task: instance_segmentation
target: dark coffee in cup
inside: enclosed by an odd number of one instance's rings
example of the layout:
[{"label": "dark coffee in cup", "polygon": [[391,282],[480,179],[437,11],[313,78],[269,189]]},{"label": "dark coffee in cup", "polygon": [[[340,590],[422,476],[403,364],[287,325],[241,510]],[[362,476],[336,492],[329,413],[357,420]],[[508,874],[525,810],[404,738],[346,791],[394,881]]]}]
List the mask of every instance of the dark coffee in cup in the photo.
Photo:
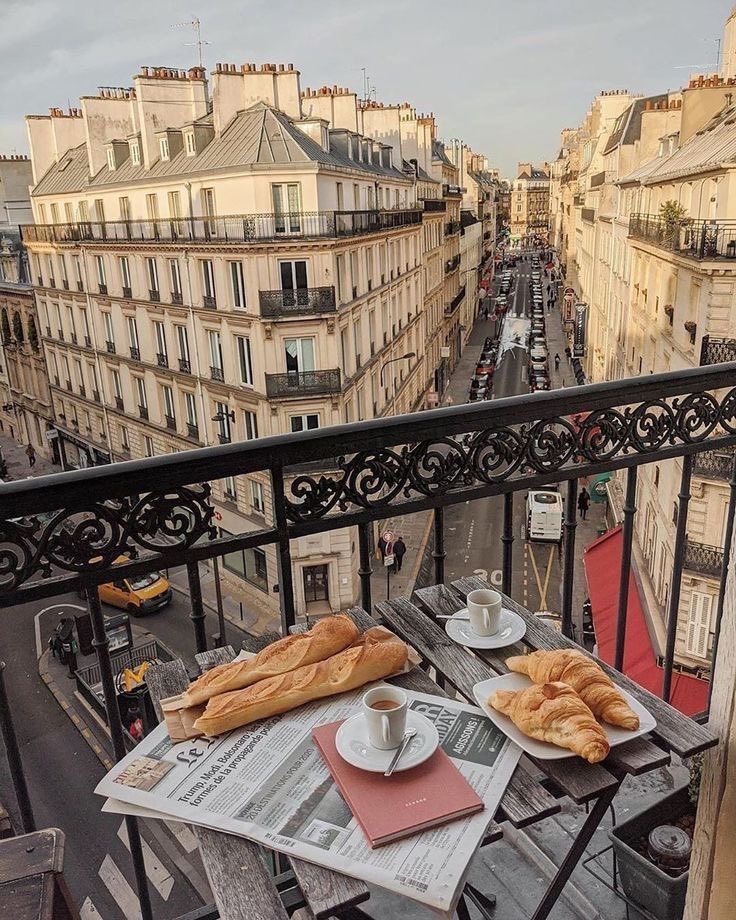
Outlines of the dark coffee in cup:
[{"label": "dark coffee in cup", "polygon": [[371,709],[385,711],[399,708],[401,704],[396,701],[389,699],[381,699],[373,701],[369,704]]}]

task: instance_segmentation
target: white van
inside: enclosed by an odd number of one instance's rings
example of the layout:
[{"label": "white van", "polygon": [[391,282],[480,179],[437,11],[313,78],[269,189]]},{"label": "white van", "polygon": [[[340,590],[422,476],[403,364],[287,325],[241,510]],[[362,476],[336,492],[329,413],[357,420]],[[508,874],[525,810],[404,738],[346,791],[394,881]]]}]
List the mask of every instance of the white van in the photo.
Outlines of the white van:
[{"label": "white van", "polygon": [[559,542],[562,537],[563,515],[563,505],[562,496],[557,491],[529,491],[527,499],[527,519],[526,536],[528,541],[553,542]]}]

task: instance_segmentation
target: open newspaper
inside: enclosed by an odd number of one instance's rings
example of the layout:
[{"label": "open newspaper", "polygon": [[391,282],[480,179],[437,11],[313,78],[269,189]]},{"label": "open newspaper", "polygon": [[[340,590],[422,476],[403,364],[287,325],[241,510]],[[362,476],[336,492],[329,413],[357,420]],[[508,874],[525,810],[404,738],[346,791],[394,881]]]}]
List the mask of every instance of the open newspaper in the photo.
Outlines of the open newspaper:
[{"label": "open newspaper", "polygon": [[274,849],[361,879],[443,911],[452,911],[472,860],[522,753],[479,709],[449,699],[407,691],[411,707],[431,720],[438,730],[441,746],[485,803],[485,811],[372,850],[338,790],[311,735],[315,726],[348,718],[359,711],[365,689],[309,704],[293,711],[214,738],[172,744],[162,723],[100,781],[95,792],[110,798],[109,809],[181,820],[243,836]]}]

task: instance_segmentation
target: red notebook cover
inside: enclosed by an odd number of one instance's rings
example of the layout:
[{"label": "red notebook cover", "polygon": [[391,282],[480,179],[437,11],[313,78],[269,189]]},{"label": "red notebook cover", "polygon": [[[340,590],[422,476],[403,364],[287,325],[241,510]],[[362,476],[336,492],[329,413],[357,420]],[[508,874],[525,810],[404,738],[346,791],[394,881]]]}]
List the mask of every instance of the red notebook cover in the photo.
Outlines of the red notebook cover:
[{"label": "red notebook cover", "polygon": [[485,807],[482,801],[444,752],[440,748],[424,763],[409,770],[396,773],[389,777],[359,769],[344,761],[337,751],[335,744],[336,733],[342,723],[336,722],[316,727],[313,731],[313,736],[343,797],[373,848],[481,811]]}]

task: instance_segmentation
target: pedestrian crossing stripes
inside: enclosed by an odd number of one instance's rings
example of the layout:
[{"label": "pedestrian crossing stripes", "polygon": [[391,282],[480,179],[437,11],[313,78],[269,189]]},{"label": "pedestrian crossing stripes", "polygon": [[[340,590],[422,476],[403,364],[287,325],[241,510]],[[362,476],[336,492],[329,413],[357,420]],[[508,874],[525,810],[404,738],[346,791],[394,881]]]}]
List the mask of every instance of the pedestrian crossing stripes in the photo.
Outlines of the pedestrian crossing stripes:
[{"label": "pedestrian crossing stripes", "polygon": [[102,916],[97,909],[89,897],[87,897],[81,906],[79,914],[81,920],[103,920]]},{"label": "pedestrian crossing stripes", "polygon": [[[164,901],[168,900],[175,881],[168,871],[155,854],[145,839],[141,840],[147,877],[154,886]],[[126,825],[123,820],[118,830],[118,836],[129,851],[130,849]]]},{"label": "pedestrian crossing stripes", "polygon": [[99,876],[117,904],[126,920],[142,920],[139,901],[137,896],[110,855],[108,854],[104,859],[99,871]]}]

